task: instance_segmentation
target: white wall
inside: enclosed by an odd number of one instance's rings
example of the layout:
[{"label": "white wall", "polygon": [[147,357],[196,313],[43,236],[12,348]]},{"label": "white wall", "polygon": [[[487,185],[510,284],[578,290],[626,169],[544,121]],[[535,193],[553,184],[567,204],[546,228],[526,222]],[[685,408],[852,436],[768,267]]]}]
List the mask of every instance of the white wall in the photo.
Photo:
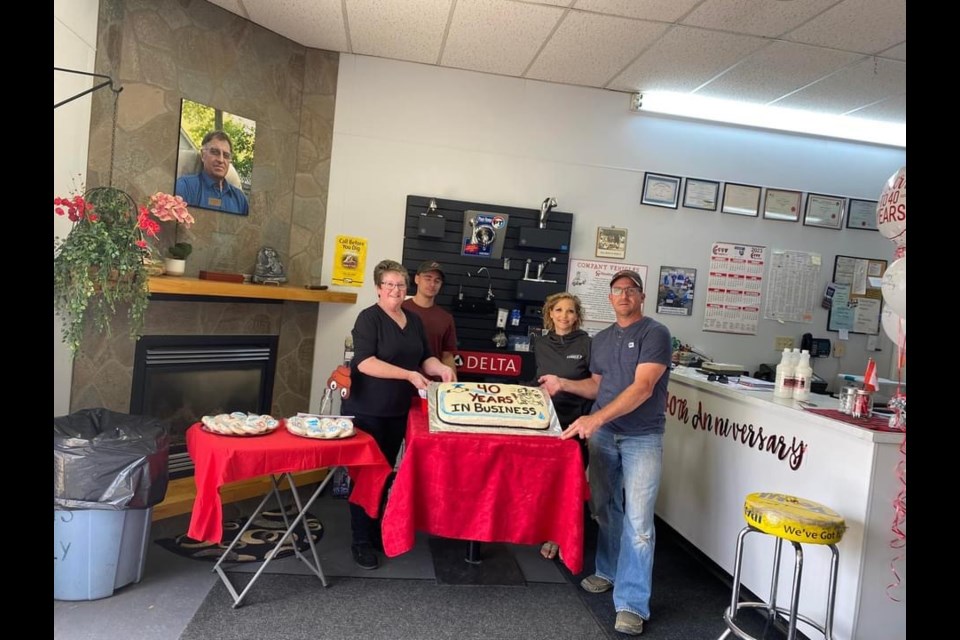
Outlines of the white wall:
[{"label": "white wall", "polygon": [[[89,95],[62,106],[54,111],[53,184],[54,196],[71,195],[85,183],[90,121],[91,100]],[[54,66],[90,72],[94,71],[99,0],[54,0]],[[54,416],[68,414],[72,374],[72,358],[67,347],[61,342],[59,321],[55,315],[53,330]],[[54,71],[54,104],[93,86],[93,78]],[[54,215],[54,237],[67,235],[71,223]]]},{"label": "white wall", "polygon": [[[700,278],[693,317],[680,318],[655,314],[655,295],[647,298],[645,312],[668,325],[673,335],[722,361],[742,363],[752,370],[761,362],[777,362],[773,337],[783,335],[799,338],[805,331],[834,340],[838,334],[826,332],[826,310],[818,310],[813,324],[762,322],[756,337],[702,332],[708,250],[714,241],[761,244],[770,248],[815,251],[823,255],[822,283],[830,277],[835,254],[892,259],[893,245],[878,234],[850,230],[834,231],[694,210],[673,210],[639,205],[643,172],[649,171],[876,200],[886,179],[905,163],[905,151],[895,149],[640,115],[629,112],[626,94],[488,75],[341,53],[328,204],[324,270],[329,282],[335,235],[356,235],[369,238],[368,272],[380,258],[401,258],[405,199],[408,193],[537,209],[546,195],[557,198],[559,210],[575,214],[571,256],[593,258],[597,225],[628,228],[627,262],[644,264],[655,279],[661,265],[695,267]],[[316,408],[327,372],[341,360],[344,341],[359,310],[375,301],[372,284],[358,290],[358,306],[321,305],[312,406]],[[867,357],[865,336],[851,336],[844,360],[819,360],[814,370],[830,380],[838,371],[862,373]],[[882,359],[888,361],[892,348],[884,336]]]}]

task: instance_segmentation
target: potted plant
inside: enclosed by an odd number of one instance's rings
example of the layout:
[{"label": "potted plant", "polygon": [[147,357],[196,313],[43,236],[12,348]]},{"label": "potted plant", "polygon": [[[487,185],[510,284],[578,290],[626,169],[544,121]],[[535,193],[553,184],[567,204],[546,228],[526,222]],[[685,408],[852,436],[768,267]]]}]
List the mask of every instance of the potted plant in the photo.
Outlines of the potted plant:
[{"label": "potted plant", "polygon": [[63,319],[62,338],[75,355],[79,350],[82,338],[88,325],[96,331],[109,335],[119,307],[126,305],[131,338],[138,338],[142,331],[144,315],[148,302],[148,279],[144,264],[146,246],[139,223],[138,206],[125,191],[109,187],[92,189],[81,196],[54,199],[54,214],[68,217],[75,225],[66,238],[56,238],[54,244],[54,311]]},{"label": "potted plant", "polygon": [[159,192],[151,196],[147,206],[141,207],[140,212],[140,227],[153,238],[157,238],[157,233],[161,227],[159,223],[170,222],[176,223],[173,234],[175,241],[166,251],[167,255],[164,260],[164,273],[168,275],[181,276],[185,270],[185,260],[192,252],[192,244],[185,242],[176,242],[176,234],[181,224],[188,229],[192,226],[195,221],[182,197]]}]

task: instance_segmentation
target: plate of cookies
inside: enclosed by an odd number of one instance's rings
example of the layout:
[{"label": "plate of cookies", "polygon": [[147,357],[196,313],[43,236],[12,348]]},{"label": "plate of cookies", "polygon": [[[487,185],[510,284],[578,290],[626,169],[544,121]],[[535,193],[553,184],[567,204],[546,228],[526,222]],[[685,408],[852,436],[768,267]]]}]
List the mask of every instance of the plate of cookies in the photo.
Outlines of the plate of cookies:
[{"label": "plate of cookies", "polygon": [[271,433],[279,427],[279,421],[269,415],[260,415],[242,412],[234,412],[227,414],[220,414],[213,416],[204,416],[201,420],[203,430],[220,435],[239,436],[256,436]]},{"label": "plate of cookies", "polygon": [[351,416],[318,415],[301,413],[296,416],[288,418],[284,421],[289,432],[298,436],[317,439],[340,439],[350,437],[356,434]]}]

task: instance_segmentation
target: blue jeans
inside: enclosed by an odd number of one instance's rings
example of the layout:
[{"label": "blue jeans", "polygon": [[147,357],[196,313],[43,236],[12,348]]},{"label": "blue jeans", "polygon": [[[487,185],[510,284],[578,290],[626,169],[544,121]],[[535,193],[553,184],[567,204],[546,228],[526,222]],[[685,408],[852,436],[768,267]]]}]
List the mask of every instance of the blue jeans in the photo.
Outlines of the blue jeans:
[{"label": "blue jeans", "polygon": [[613,598],[616,611],[629,611],[646,620],[650,617],[650,600],[655,541],[654,510],[661,479],[663,434],[636,436],[614,434],[604,427],[589,437],[590,460],[589,475],[592,514],[599,524],[595,574],[613,583]]}]

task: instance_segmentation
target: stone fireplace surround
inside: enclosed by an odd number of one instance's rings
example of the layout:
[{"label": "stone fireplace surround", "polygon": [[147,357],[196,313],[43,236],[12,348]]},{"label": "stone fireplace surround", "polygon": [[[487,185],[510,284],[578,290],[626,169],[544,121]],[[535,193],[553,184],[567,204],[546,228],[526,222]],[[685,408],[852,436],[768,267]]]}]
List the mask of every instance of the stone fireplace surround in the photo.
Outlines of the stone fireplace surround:
[{"label": "stone fireplace surround", "polygon": [[[144,335],[278,335],[279,339],[271,412],[275,416],[293,415],[308,408],[317,316],[317,303],[223,298],[221,302],[183,296],[176,299],[152,299],[147,311]],[[70,411],[99,406],[125,413],[129,410],[136,343],[128,337],[124,313],[120,312],[110,336],[86,335],[82,352],[75,359]]]}]

